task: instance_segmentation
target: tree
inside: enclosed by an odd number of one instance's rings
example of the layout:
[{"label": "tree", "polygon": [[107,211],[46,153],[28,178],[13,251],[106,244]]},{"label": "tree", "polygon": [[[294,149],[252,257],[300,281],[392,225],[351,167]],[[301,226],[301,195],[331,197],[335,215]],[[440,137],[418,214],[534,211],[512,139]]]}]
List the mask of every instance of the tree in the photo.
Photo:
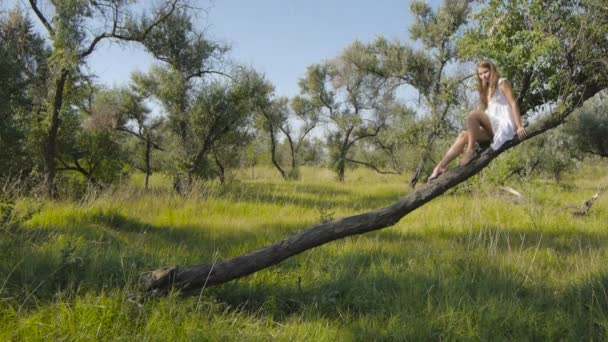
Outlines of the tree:
[{"label": "tree", "polygon": [[[309,133],[319,124],[319,112],[311,103],[304,98],[297,96],[290,103],[289,99],[285,97],[274,98],[269,105],[259,110],[259,121],[258,125],[269,134],[271,159],[273,164],[285,180],[295,179],[299,179],[299,165],[300,151]],[[279,163],[277,155],[278,140],[279,132],[284,135],[289,152],[290,164],[290,169],[286,171]],[[294,122],[302,124],[297,132],[293,127]]]},{"label": "tree", "polygon": [[10,173],[29,172],[37,167],[36,155],[38,132],[42,119],[40,114],[44,109],[44,103],[39,100],[46,92],[46,80],[48,75],[47,62],[50,52],[45,46],[43,38],[34,32],[30,21],[20,9],[16,8],[0,19],[0,75],[2,75],[2,87],[0,87],[0,160],[2,164],[0,168],[0,177]]},{"label": "tree", "polygon": [[539,164],[537,168],[550,174],[556,182],[560,182],[564,172],[572,169],[576,166],[576,162],[580,155],[574,143],[574,137],[568,134],[564,130],[562,126],[538,138],[533,143],[540,147],[538,155]]},{"label": "tree", "polygon": [[[608,88],[608,73],[605,66],[608,49],[608,8],[599,0],[592,0],[579,2],[565,1],[552,2],[548,7],[545,1],[526,3],[490,0],[481,8],[476,24],[465,38],[464,43],[471,57],[479,53],[491,51],[496,57],[501,57],[501,65],[515,75],[526,76],[527,70],[554,70],[544,76],[554,83],[530,82],[520,95],[524,105],[522,110],[527,111],[545,104],[548,108],[528,130],[530,139],[558,126],[578,107],[604,89]],[[496,150],[487,149],[465,167],[457,167],[449,170],[435,182],[421,187],[391,206],[375,211],[320,224],[272,245],[234,258],[209,265],[204,264],[187,267],[174,266],[148,273],[148,289],[165,291],[174,288],[188,292],[206,286],[212,286],[253,273],[307,250],[347,236],[366,233],[393,225],[404,216],[458,184],[478,173],[502,153],[521,143],[516,137]],[[530,33],[527,23],[532,20],[538,23],[531,36],[542,35],[544,39],[538,43],[550,42],[551,49],[543,51],[530,61],[519,59],[520,53],[527,53]],[[514,67],[523,62],[530,63],[525,71]],[[530,13],[530,17],[520,16],[521,10],[525,13]],[[487,49],[490,44],[495,44],[493,49]],[[513,5],[522,6],[515,11]],[[562,79],[553,79],[554,74]],[[546,95],[543,99],[539,94]]]},{"label": "tree", "polygon": [[70,91],[79,77],[81,67],[102,41],[143,42],[154,28],[172,16],[177,8],[183,5],[182,0],[166,0],[150,14],[136,15],[131,12],[136,8],[143,8],[131,6],[132,1],[116,0],[82,1],[60,0],[51,2],[53,6],[51,21],[40,9],[36,0],[29,0],[30,7],[46,30],[50,41],[52,41],[53,49],[49,64],[49,89],[46,108],[48,125],[46,132],[44,160],[48,194],[52,198],[58,198],[58,188],[56,183],[58,135],[63,115],[69,111],[69,106],[64,105],[75,100]]},{"label": "tree", "polygon": [[124,150],[121,146],[124,139],[114,130],[119,123],[121,112],[123,111],[119,91],[97,88],[88,81],[82,83],[87,86],[75,88],[71,91],[84,94],[75,97],[84,99],[78,105],[63,110],[62,117],[62,126],[58,132],[57,141],[56,158],[58,162],[57,171],[74,171],[85,177],[90,184],[101,187],[120,178],[125,164]]},{"label": "tree", "polygon": [[404,104],[394,101],[390,106],[385,109],[387,114],[384,128],[376,136],[371,139],[367,140],[356,149],[353,160],[349,158],[349,162],[363,165],[381,174],[402,174],[406,167],[405,161],[413,159],[404,155],[408,147],[419,145],[419,140],[422,133],[418,124],[416,117],[416,112]]},{"label": "tree", "polygon": [[570,121],[566,123],[565,128],[566,134],[572,136],[576,147],[582,152],[591,155],[608,158],[608,100],[604,91],[597,97],[589,101],[576,112],[572,117]]},{"label": "tree", "polygon": [[[188,10],[178,10],[175,15],[153,29],[146,38],[145,45],[154,56],[165,64],[153,67],[147,74],[136,74],[135,79],[147,93],[161,104],[167,116],[167,123],[171,140],[168,147],[172,159],[175,189],[179,192],[187,192],[195,177],[209,177],[216,173],[211,167],[216,162],[207,160],[212,150],[213,142],[205,139],[219,136],[214,133],[203,138],[195,133],[199,128],[192,127],[195,124],[206,125],[194,117],[202,115],[203,102],[221,94],[219,88],[227,86],[216,77],[230,79],[234,77],[223,71],[227,64],[223,59],[229,48],[223,44],[209,40],[194,25]],[[215,95],[210,94],[215,91]]]},{"label": "tree", "polygon": [[[416,147],[419,151],[417,165],[409,184],[414,188],[423,173],[427,170],[438,141],[448,133],[454,131],[455,121],[454,114],[458,114],[463,83],[471,76],[448,71],[450,66],[458,66],[456,42],[463,27],[467,22],[470,9],[470,1],[460,0],[446,0],[435,13],[429,5],[422,1],[412,1],[410,5],[415,21],[410,28],[410,38],[423,44],[420,50],[397,42],[390,42],[381,37],[371,44],[365,45],[357,41],[346,50],[345,57],[350,60],[361,70],[386,80],[395,89],[405,86],[419,96],[418,116],[423,119],[410,123],[417,127],[406,128],[403,135],[424,132],[409,140],[414,144],[408,144],[407,148]],[[395,150],[395,142],[385,143],[377,139],[378,144],[388,152],[392,143]]]},{"label": "tree", "polygon": [[338,59],[331,62],[313,65],[308,67],[306,76],[299,81],[301,99],[306,101],[312,110],[319,112],[325,122],[329,124],[330,130],[326,141],[330,152],[330,160],[337,174],[339,181],[344,181],[345,171],[351,150],[358,141],[376,136],[384,128],[387,114],[386,108],[391,104],[393,99],[390,93],[384,91],[383,82],[377,78],[356,68],[354,64],[345,59]]},{"label": "tree", "polygon": [[135,138],[140,143],[137,145],[143,145],[143,166],[140,166],[139,158],[134,158],[133,162],[136,167],[145,173],[145,190],[148,190],[149,184],[149,179],[152,172],[152,150],[165,151],[161,146],[162,135],[160,130],[165,123],[165,118],[161,116],[153,116],[150,109],[145,104],[146,98],[150,95],[146,93],[145,88],[134,83],[127,89],[120,89],[118,101],[120,106],[114,114],[116,116],[114,128]]},{"label": "tree", "polygon": [[237,163],[238,152],[226,153],[235,146],[243,147],[250,140],[254,113],[259,109],[267,105],[273,87],[263,76],[252,70],[243,69],[237,72],[229,83],[221,82],[215,82],[200,91],[195,104],[190,125],[197,142],[194,157],[190,166],[189,174],[207,178],[213,171],[208,167],[211,163],[210,156],[220,169],[219,176],[223,176],[224,168],[220,156],[231,156],[230,163]]}]

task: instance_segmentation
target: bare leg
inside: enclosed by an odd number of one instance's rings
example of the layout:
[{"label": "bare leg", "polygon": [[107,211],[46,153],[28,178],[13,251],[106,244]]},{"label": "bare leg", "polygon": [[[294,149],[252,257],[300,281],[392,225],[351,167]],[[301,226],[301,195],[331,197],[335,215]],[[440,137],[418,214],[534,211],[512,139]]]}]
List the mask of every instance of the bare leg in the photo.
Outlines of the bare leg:
[{"label": "bare leg", "polygon": [[469,114],[468,121],[468,138],[467,147],[460,164],[462,166],[466,165],[475,157],[475,147],[477,142],[486,142],[492,140],[493,133],[489,119],[485,113],[481,111],[474,111]]},{"label": "bare leg", "polygon": [[463,152],[464,148],[468,141],[469,135],[467,131],[462,131],[453,144],[448,150],[443,158],[438,165],[443,168],[444,168],[459,155]]},{"label": "bare leg", "polygon": [[468,141],[468,137],[469,135],[467,131],[461,132],[440,162],[437,165],[434,169],[433,172],[429,178],[430,181],[436,178],[444,172],[446,167],[459,155],[463,152],[464,148]]},{"label": "bare leg", "polygon": [[[463,152],[465,148],[469,143],[470,139],[470,135],[468,131],[461,132],[440,162],[437,164],[428,180],[432,180],[435,179],[445,171],[447,166]],[[480,135],[482,139],[481,141],[491,141],[492,135],[483,127],[479,127]]]}]

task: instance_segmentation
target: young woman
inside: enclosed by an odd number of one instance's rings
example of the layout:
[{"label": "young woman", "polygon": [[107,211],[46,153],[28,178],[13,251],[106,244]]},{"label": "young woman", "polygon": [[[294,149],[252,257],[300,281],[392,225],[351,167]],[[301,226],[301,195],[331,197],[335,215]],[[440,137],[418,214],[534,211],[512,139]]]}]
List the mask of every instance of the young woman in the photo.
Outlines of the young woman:
[{"label": "young woman", "polygon": [[488,61],[482,61],[477,68],[478,87],[481,104],[481,109],[470,112],[467,125],[468,129],[460,134],[441,160],[434,169],[428,181],[438,178],[446,169],[447,165],[459,155],[463,154],[460,162],[461,166],[467,165],[475,156],[476,142],[492,142],[490,146],[496,150],[516,134],[520,140],[526,139],[527,134],[521,122],[520,111],[509,81],[500,77],[495,64]]}]

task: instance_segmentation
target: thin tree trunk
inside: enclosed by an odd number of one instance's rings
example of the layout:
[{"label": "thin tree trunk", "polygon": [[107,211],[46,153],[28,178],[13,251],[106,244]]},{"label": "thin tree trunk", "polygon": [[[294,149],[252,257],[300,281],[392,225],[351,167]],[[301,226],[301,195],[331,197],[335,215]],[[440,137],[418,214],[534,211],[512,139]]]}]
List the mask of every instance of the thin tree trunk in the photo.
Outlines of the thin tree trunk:
[{"label": "thin tree trunk", "polygon": [[[293,140],[289,134],[287,132],[283,131],[287,138],[289,143],[291,158],[291,164],[290,179],[295,180],[295,179],[299,179],[299,173],[297,170],[297,161],[296,157],[297,153],[297,147],[294,146]],[[300,143],[298,143],[298,146],[300,146]]]},{"label": "thin tree trunk", "polygon": [[217,157],[217,155],[214,155],[215,161],[219,169],[219,176],[221,184],[225,184],[225,168],[222,164]]},{"label": "thin tree trunk", "polygon": [[339,158],[337,167],[338,181],[340,182],[344,182],[345,178],[345,171],[346,157],[341,154]]},{"label": "thin tree trunk", "polygon": [[426,162],[426,153],[425,153],[419,162],[411,179],[409,183],[411,188],[414,189],[420,178]]},{"label": "thin tree trunk", "polygon": [[284,180],[288,179],[286,174],[284,170],[281,167],[276,159],[276,142],[275,138],[274,129],[271,125],[270,127],[271,148],[271,158],[272,162],[275,167],[280,173]]},{"label": "thin tree trunk", "polygon": [[345,135],[344,140],[340,148],[340,155],[338,161],[337,169],[338,179],[339,182],[344,182],[345,178],[345,173],[346,161],[349,148],[352,146],[349,142],[351,133],[355,127],[350,127],[347,131]]},{"label": "thin tree trunk", "polygon": [[146,141],[145,162],[146,167],[145,186],[146,192],[149,188],[149,180],[151,172],[150,160],[151,154],[151,146],[150,135],[146,136]]},{"label": "thin tree trunk", "polygon": [[53,105],[51,115],[50,127],[49,127],[46,145],[46,151],[45,155],[47,188],[49,197],[53,199],[58,199],[59,196],[56,181],[56,174],[57,170],[55,157],[56,157],[57,136],[60,123],[59,117],[63,103],[63,95],[67,78],[69,74],[68,69],[62,69],[60,75],[55,84],[55,92],[53,100]]}]

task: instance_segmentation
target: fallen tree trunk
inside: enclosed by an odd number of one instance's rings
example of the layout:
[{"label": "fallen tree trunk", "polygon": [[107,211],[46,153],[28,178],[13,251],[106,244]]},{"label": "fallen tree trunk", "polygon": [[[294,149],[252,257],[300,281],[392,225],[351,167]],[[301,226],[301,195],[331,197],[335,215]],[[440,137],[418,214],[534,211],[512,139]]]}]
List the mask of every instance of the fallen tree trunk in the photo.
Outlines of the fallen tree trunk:
[{"label": "fallen tree trunk", "polygon": [[[456,167],[447,171],[437,180],[411,193],[395,204],[379,210],[317,225],[299,234],[292,236],[274,244],[225,261],[212,264],[205,264],[186,267],[171,266],[144,274],[145,289],[154,293],[165,292],[175,289],[187,292],[224,283],[248,275],[276,264],[288,258],[313,248],[345,237],[369,232],[392,226],[409,213],[478,173],[503,152],[519,144],[520,140],[516,138],[504,144],[498,151],[488,148],[483,152],[466,167]],[[531,138],[559,125],[577,106],[564,104],[543,122],[528,131],[528,137]]]}]

